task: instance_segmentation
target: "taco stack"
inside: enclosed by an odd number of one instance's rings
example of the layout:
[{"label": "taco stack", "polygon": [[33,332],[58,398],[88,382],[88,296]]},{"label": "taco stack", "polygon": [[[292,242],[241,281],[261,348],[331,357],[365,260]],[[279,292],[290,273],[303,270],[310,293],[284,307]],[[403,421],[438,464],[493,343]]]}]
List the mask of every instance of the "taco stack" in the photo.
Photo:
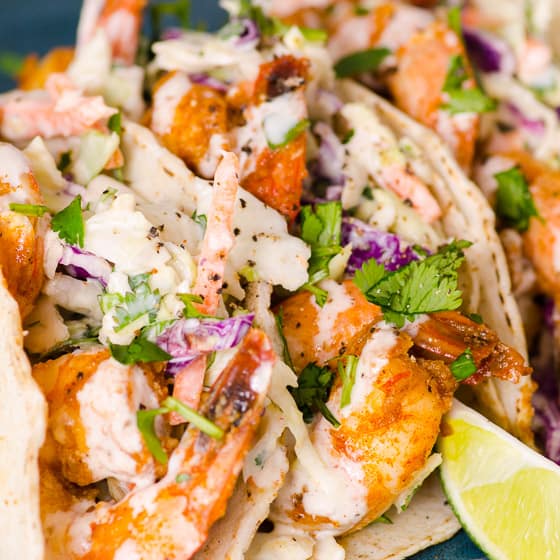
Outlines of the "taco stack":
[{"label": "taco stack", "polygon": [[[434,475],[442,458],[432,450],[455,393],[527,443],[533,444],[531,399],[534,389],[523,327],[491,206],[466,174],[475,160],[474,139],[461,137],[450,150],[437,134],[448,123],[456,141],[457,120],[415,121],[380,96],[340,76],[355,73],[332,58],[326,33],[310,24],[333,25],[320,2],[299,11],[247,2],[228,3],[231,19],[217,34],[171,27],[144,52],[137,52],[144,3],[84,2],[74,53],[58,51],[25,65],[20,88],[0,97],[1,266],[8,285],[0,293],[6,312],[4,366],[6,401],[27,402],[28,417],[3,445],[26,468],[24,477],[5,483],[17,499],[2,506],[3,518],[19,521],[1,545],[8,555],[25,540],[25,558],[302,558],[403,558],[453,535],[459,528]],[[456,87],[477,91],[459,35],[452,39]],[[2,426],[13,426],[14,413],[2,406]],[[469,127],[479,128],[478,115],[468,118]]]}]

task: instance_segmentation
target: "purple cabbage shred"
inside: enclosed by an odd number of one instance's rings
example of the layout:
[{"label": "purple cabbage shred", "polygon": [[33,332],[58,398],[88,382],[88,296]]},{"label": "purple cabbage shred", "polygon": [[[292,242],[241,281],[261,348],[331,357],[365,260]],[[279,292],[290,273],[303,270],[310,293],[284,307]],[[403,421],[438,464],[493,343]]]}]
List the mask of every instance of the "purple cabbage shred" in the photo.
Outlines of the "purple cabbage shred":
[{"label": "purple cabbage shred", "polygon": [[101,257],[72,245],[65,245],[63,249],[62,255],[58,263],[63,272],[74,278],[81,280],[93,279],[99,281],[106,288],[112,269],[111,264]]}]

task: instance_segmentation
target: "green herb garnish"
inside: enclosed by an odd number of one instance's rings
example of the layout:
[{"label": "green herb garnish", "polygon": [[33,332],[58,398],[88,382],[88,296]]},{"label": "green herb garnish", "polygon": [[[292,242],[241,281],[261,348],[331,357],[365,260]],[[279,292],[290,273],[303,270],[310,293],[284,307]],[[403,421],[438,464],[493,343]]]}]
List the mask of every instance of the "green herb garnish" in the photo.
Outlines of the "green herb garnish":
[{"label": "green herb garnish", "polygon": [[216,318],[202,313],[195,307],[194,303],[200,304],[204,303],[202,297],[197,295],[191,294],[177,294],[177,297],[182,301],[185,306],[183,311],[183,315],[185,319],[194,318],[211,318],[213,319]]},{"label": "green herb garnish", "polygon": [[202,228],[203,232],[204,233],[205,233],[207,226],[207,216],[204,214],[198,214],[196,209],[191,216],[192,219]]},{"label": "green herb garnish", "polygon": [[308,272],[309,280],[302,288],[315,294],[317,302],[320,306],[324,305],[327,297],[327,292],[313,285],[328,277],[329,271],[328,267],[332,258],[341,252],[341,233],[342,207],[340,202],[328,202],[315,205],[315,209],[310,206],[303,206],[301,212],[301,238],[311,246],[311,253]]},{"label": "green herb garnish", "polygon": [[63,173],[70,166],[72,157],[72,152],[73,151],[70,150],[63,152],[60,157],[59,161],[57,165],[58,170],[62,172]]},{"label": "green herb garnish", "polygon": [[494,176],[498,184],[496,199],[496,213],[505,221],[507,225],[523,232],[528,229],[530,218],[540,216],[536,207],[527,182],[521,170],[516,166],[510,169],[496,174]]},{"label": "green herb garnish", "polygon": [[359,359],[357,356],[349,355],[346,358],[346,362],[344,366],[342,365],[343,359],[339,360],[338,365],[338,372],[342,381],[342,388],[340,406],[342,408],[350,404],[352,389],[354,385],[356,376],[356,371]]},{"label": "green herb garnish", "polygon": [[391,52],[388,48],[381,47],[379,48],[373,48],[353,53],[338,60],[334,67],[335,73],[338,78],[350,77],[362,73],[375,71],[383,61]]},{"label": "green herb garnish", "polygon": [[108,128],[111,132],[115,132],[120,137],[122,133],[122,115],[120,111],[111,116],[108,121]]},{"label": "green herb garnish", "polygon": [[442,91],[448,94],[450,100],[443,104],[442,108],[448,111],[452,114],[456,114],[468,112],[481,113],[491,111],[495,109],[496,105],[495,101],[488,97],[478,86],[470,89],[463,89],[463,84],[468,77],[463,57],[460,55],[453,55],[450,61],[447,73]]},{"label": "green herb garnish", "polygon": [[378,305],[382,308],[385,320],[402,328],[406,319],[413,320],[418,314],[457,309],[462,303],[462,294],[458,287],[458,270],[464,260],[463,250],[471,245],[469,241],[460,240],[441,247],[438,252],[419,261],[414,261],[393,272],[389,272],[373,259],[368,260],[355,275],[354,282],[365,295],[369,301]]},{"label": "green herb garnish", "polygon": [[461,40],[463,36],[462,33],[461,10],[459,6],[453,6],[448,10],[447,17],[448,25],[457,35]]},{"label": "green herb garnish", "polygon": [[122,364],[131,365],[138,363],[146,363],[168,361],[173,357],[167,353],[154,343],[149,340],[142,334],[133,340],[130,345],[124,345],[110,344],[110,350],[113,357]]},{"label": "green herb garnish", "polygon": [[283,349],[282,354],[283,361],[294,371],[294,368],[292,360],[290,355],[288,346],[283,330],[283,310],[284,309],[280,308],[279,312],[274,316],[277,329],[280,338],[282,342]]},{"label": "green herb garnish", "polygon": [[160,38],[163,19],[167,16],[172,17],[178,21],[181,27],[186,29],[191,27],[191,4],[190,0],[177,0],[175,1],[157,3],[150,6],[150,18],[152,34],[153,39],[156,40]]},{"label": "green herb garnish", "polygon": [[49,210],[46,206],[42,205],[27,204],[13,203],[9,203],[9,209],[17,213],[33,217],[40,217],[49,212]]},{"label": "green herb garnish", "polygon": [[464,352],[457,357],[449,366],[452,373],[456,380],[461,381],[465,380],[475,373],[477,369],[472,352],[468,347]]},{"label": "green herb garnish", "polygon": [[325,404],[328,400],[330,392],[334,379],[334,375],[332,371],[325,367],[321,367],[313,363],[309,363],[298,376],[298,387],[287,386],[294,399],[299,409],[303,413],[303,418],[306,423],[311,423],[316,412],[320,412],[333,426],[337,427],[341,424],[334,416]]},{"label": "green herb garnish", "polygon": [[[167,464],[168,458],[155,431],[155,419],[158,415],[168,413],[173,411],[179,414],[187,421],[212,438],[220,440],[224,437],[224,431],[215,424],[184,403],[173,397],[167,397],[162,403],[161,408],[150,410],[141,410],[137,412],[137,425],[149,450],[157,461],[163,464]],[[189,475],[186,473],[181,473],[182,478],[176,482],[183,482],[188,480]]]},{"label": "green herb garnish", "polygon": [[83,217],[81,207],[82,200],[79,194],[69,205],[57,214],[53,216],[51,223],[52,230],[58,233],[59,237],[68,243],[73,245],[77,245],[82,248],[84,243],[85,230]]},{"label": "green herb garnish", "polygon": [[5,51],[0,53],[0,73],[12,78],[16,78],[22,69],[24,64],[25,58],[24,56],[17,53]]},{"label": "green herb garnish", "polygon": [[283,139],[280,143],[272,143],[267,137],[267,141],[269,148],[276,150],[285,146],[297,138],[309,127],[310,123],[309,119],[303,119],[290,129],[286,133]]}]

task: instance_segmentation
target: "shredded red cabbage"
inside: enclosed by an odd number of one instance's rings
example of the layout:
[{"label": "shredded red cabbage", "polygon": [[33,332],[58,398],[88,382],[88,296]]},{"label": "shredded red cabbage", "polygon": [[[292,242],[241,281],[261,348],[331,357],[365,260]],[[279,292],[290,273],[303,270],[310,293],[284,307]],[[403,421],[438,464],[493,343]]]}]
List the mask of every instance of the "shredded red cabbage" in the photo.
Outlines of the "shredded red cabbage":
[{"label": "shredded red cabbage", "polygon": [[334,185],[343,185],[345,180],[343,172],[344,152],[344,147],[330,126],[322,122],[318,122],[314,127],[314,131],[320,138],[320,144],[315,172],[319,178],[327,179]]},{"label": "shredded red cabbage", "polygon": [[342,109],[343,103],[337,95],[331,91],[319,88],[317,92],[317,103],[323,107],[330,117]]},{"label": "shredded red cabbage", "polygon": [[228,86],[223,82],[205,73],[194,73],[189,75],[190,81],[194,83],[207,86],[220,92],[225,93],[228,91]]},{"label": "shredded red cabbage", "polygon": [[535,417],[537,424],[536,428],[544,434],[544,449],[546,456],[556,463],[560,465],[560,409],[556,400],[547,396],[539,391],[533,397],[533,403],[535,410]]},{"label": "shredded red cabbage", "polygon": [[528,117],[512,102],[507,102],[506,106],[509,112],[512,116],[517,124],[528,132],[539,136],[544,134],[545,130],[545,124],[543,121],[536,119],[532,119]]},{"label": "shredded red cabbage", "polygon": [[238,39],[235,44],[238,46],[245,45],[249,43],[256,42],[260,39],[260,32],[258,26],[252,19],[244,18],[238,21],[243,25],[243,30],[240,34]]},{"label": "shredded red cabbage", "polygon": [[372,258],[376,260],[379,264],[383,264],[387,270],[394,271],[411,262],[420,258],[411,246],[402,247],[399,237],[393,234],[377,230],[359,219],[348,217],[342,219],[342,245],[352,244],[352,252],[347,265],[347,272],[351,274],[362,267],[364,263]]},{"label": "shredded red cabbage", "polygon": [[176,27],[171,27],[164,29],[161,35],[161,39],[165,41],[166,40],[174,40],[179,39],[183,36],[183,32],[182,28]]},{"label": "shredded red cabbage", "polygon": [[82,280],[93,279],[98,281],[106,288],[112,269],[111,264],[106,260],[98,256],[73,245],[64,245],[63,252],[59,262],[59,266],[65,273],[74,278]]},{"label": "shredded red cabbage", "polygon": [[219,320],[214,319],[198,318],[180,319],[164,331],[157,339],[157,345],[173,357],[168,363],[167,373],[175,375],[186,365],[199,356],[216,351],[235,347],[240,343],[250,328],[254,318],[254,314],[247,314]]},{"label": "shredded red cabbage", "polygon": [[507,74],[513,74],[515,67],[515,61],[514,56],[509,47],[504,41],[484,31],[468,27],[463,27],[463,34],[470,59],[474,62],[475,66],[484,72],[490,73],[499,72]]}]

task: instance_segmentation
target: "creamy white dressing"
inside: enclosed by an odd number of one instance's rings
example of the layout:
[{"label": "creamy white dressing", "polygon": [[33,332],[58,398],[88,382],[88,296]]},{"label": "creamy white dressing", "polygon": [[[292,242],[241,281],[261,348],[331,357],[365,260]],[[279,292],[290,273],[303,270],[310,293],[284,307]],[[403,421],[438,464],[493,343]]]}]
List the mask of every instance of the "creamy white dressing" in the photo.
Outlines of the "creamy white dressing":
[{"label": "creamy white dressing", "polygon": [[336,330],[336,325],[339,315],[350,308],[354,305],[354,300],[348,293],[345,286],[332,280],[324,280],[318,286],[328,293],[327,301],[323,307],[318,306],[314,299],[313,301],[317,314],[316,322],[317,326],[317,334],[314,336],[313,343],[317,351],[317,357],[318,363],[323,363],[332,356],[326,352],[325,347],[328,347],[333,331]]},{"label": "creamy white dressing", "polygon": [[405,332],[413,339],[418,335],[419,329],[421,325],[425,322],[429,320],[429,315],[425,314],[417,315],[413,321],[406,320],[404,325],[401,329],[401,331]]},{"label": "creamy white dressing", "polygon": [[378,377],[382,370],[388,362],[388,355],[390,351],[395,345],[397,341],[397,335],[393,327],[383,322],[376,324],[376,329],[366,343],[359,358],[356,368],[355,382],[352,388],[350,404],[341,409],[340,413],[341,417],[346,418],[353,414],[354,412],[362,410],[366,400],[376,382]]},{"label": "creamy white dressing", "polygon": [[282,525],[278,527],[272,534],[257,533],[254,538],[250,548],[246,555],[246,560],[309,560],[313,554],[314,540],[312,537],[301,532],[294,532],[290,527]]},{"label": "creamy white dressing", "polygon": [[188,93],[191,88],[191,83],[186,74],[180,72],[176,72],[161,85],[157,90],[154,96],[153,103],[153,109],[151,127],[155,132],[161,136],[168,134],[171,130],[174,120],[176,109],[182,98]]},{"label": "creamy white dressing", "polygon": [[338,544],[334,537],[330,535],[326,535],[324,536],[319,536],[316,541],[313,553],[313,560],[322,560],[326,559],[331,560],[344,560],[346,556],[345,548]]},{"label": "creamy white dressing", "polygon": [[158,408],[158,400],[148,383],[142,370],[136,366],[129,367],[121,364],[110,358],[100,364],[93,376],[89,378],[77,395],[80,406],[80,415],[85,431],[86,444],[89,449],[86,462],[94,479],[99,480],[110,477],[142,487],[154,483],[154,464],[151,458],[143,464],[137,462],[135,455],[144,452],[144,444],[136,423],[136,412],[142,403],[147,409]]},{"label": "creamy white dressing", "polygon": [[32,196],[22,185],[26,179],[23,177],[31,171],[28,163],[24,155],[18,149],[11,145],[6,143],[0,143],[0,182],[5,183],[12,187],[10,192],[4,193],[0,199],[0,211],[8,211],[10,203],[30,203]]},{"label": "creamy white dressing", "polygon": [[102,288],[99,282],[89,279],[85,281],[74,278],[64,274],[56,273],[52,279],[47,281],[43,288],[43,293],[52,299],[53,303],[63,308],[86,316],[98,321],[103,317],[99,306],[98,299],[102,292]]},{"label": "creamy white dressing", "polygon": [[219,161],[221,158],[224,150],[228,144],[228,137],[224,134],[213,134],[210,140],[209,146],[207,151],[201,160],[198,162],[197,167],[199,174],[203,177],[209,179],[213,177]]},{"label": "creamy white dressing", "polygon": [[42,294],[35,303],[33,309],[26,319],[26,325],[27,333],[24,340],[25,349],[34,354],[40,354],[46,351],[69,338],[69,331],[56,307],[51,299]]}]

